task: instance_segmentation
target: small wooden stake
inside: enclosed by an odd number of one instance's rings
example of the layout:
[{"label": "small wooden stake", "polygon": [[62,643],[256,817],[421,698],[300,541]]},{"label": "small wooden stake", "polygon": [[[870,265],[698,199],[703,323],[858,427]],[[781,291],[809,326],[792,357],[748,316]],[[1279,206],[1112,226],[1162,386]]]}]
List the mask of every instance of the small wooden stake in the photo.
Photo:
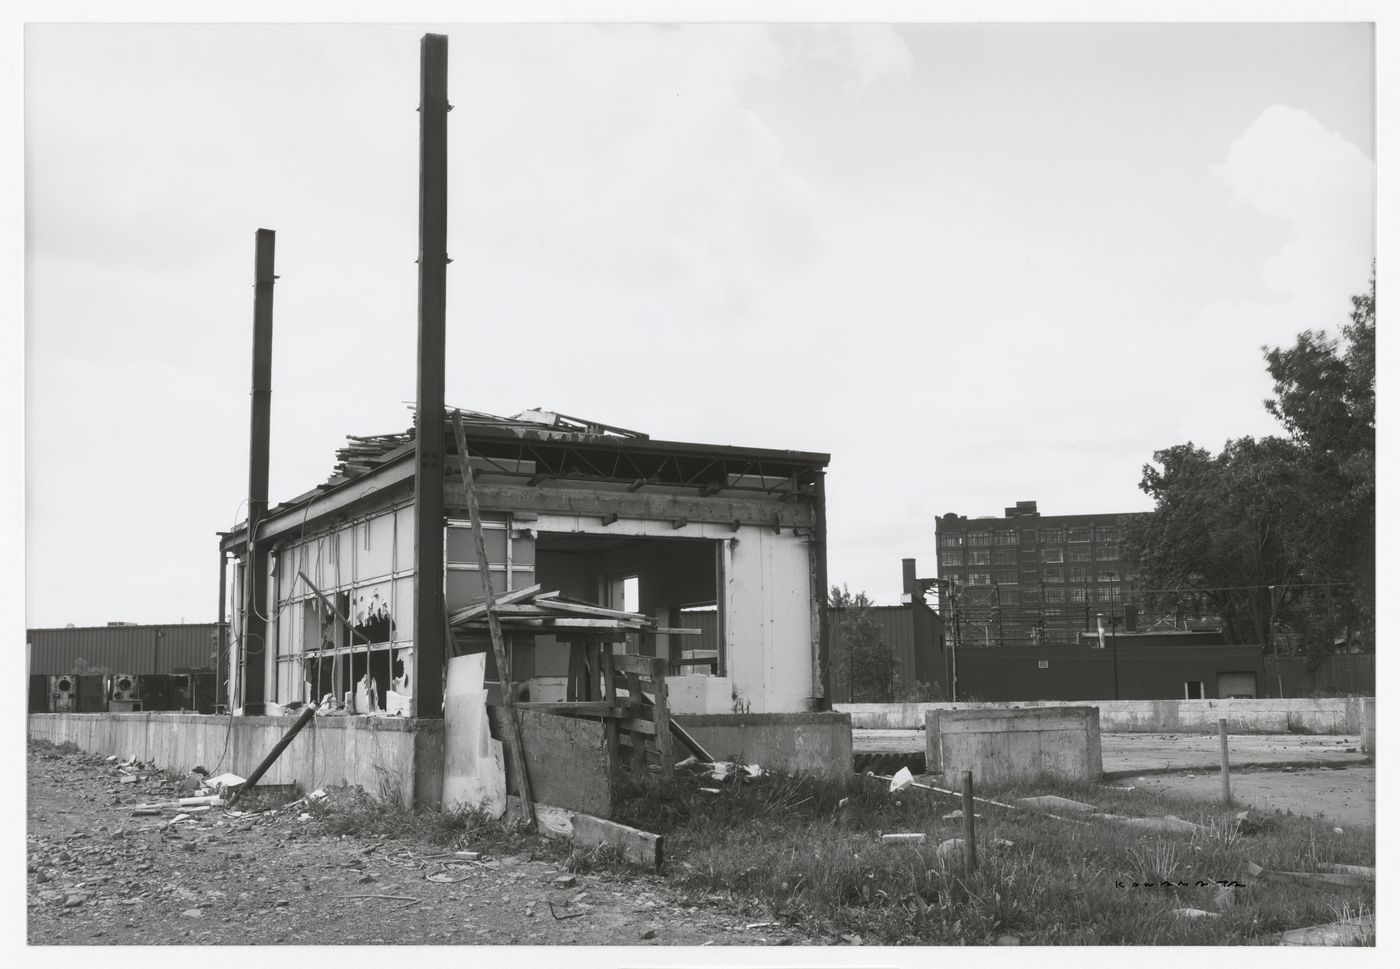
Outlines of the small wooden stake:
[{"label": "small wooden stake", "polygon": [[975,838],[975,822],[972,771],[961,771],[961,789],[965,871],[969,875],[976,871],[977,864]]},{"label": "small wooden stake", "polygon": [[1223,802],[1228,805],[1232,803],[1229,770],[1229,756],[1227,722],[1226,718],[1218,718],[1218,729],[1220,749],[1221,785]]}]

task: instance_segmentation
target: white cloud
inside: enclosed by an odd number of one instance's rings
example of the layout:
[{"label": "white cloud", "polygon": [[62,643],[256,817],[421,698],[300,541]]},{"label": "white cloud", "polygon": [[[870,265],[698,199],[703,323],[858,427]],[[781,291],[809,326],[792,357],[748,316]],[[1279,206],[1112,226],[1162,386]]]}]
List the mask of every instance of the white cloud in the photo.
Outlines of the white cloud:
[{"label": "white cloud", "polygon": [[878,82],[890,77],[907,75],[912,71],[914,58],[906,43],[893,26],[878,24],[857,24],[859,25],[819,26],[811,28],[810,44],[800,44],[797,50],[808,49],[813,58],[834,62],[843,72],[842,91],[848,95],[859,94]]},{"label": "white cloud", "polygon": [[1365,283],[1374,251],[1375,164],[1359,149],[1303,111],[1274,104],[1231,144],[1224,163],[1212,167],[1212,173],[1230,190],[1235,201],[1286,223],[1293,238],[1264,262],[1260,272],[1267,287],[1295,305],[1279,307],[1279,312],[1318,320],[1308,325],[1316,326]]}]

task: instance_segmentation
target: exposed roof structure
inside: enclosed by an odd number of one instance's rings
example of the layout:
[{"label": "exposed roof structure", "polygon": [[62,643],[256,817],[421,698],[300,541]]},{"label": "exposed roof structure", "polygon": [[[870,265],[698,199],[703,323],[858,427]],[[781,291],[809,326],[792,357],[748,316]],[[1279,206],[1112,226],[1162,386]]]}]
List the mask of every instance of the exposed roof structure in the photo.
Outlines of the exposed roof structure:
[{"label": "exposed roof structure", "polygon": [[[533,488],[561,481],[590,482],[594,487],[623,487],[629,492],[654,488],[695,490],[701,497],[724,493],[785,500],[813,496],[822,469],[831,462],[829,454],[655,440],[640,432],[537,408],[510,417],[460,410],[475,473]],[[336,451],[336,465],[330,478],[313,489],[269,507],[264,526],[276,530],[275,520],[293,515],[303,516],[328,500],[342,507],[371,493],[412,479],[417,429],[411,427],[403,432],[347,437],[347,444]],[[240,542],[247,522],[224,534],[226,548]],[[457,450],[448,419],[443,453],[454,456]],[[456,460],[449,460],[444,475],[449,481],[460,476]]]}]

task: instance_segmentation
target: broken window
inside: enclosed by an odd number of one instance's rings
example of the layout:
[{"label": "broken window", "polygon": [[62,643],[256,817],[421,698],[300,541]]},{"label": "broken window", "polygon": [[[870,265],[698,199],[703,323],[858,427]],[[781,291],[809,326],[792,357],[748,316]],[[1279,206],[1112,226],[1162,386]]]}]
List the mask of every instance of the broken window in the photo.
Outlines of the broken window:
[{"label": "broken window", "polygon": [[277,626],[277,677],[274,695],[278,702],[317,701],[329,695],[338,705],[361,696],[355,712],[385,711],[390,692],[405,696],[411,691],[412,619],[413,596],[412,505],[404,505],[346,522],[319,533],[304,536],[276,551],[278,603],[272,622]]}]

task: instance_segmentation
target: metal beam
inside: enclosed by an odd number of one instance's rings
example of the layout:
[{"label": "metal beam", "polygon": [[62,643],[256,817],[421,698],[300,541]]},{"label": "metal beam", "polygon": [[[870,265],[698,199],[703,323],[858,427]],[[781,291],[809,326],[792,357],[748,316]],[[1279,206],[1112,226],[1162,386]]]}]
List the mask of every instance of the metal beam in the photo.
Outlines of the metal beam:
[{"label": "metal beam", "polygon": [[433,719],[442,717],[445,640],[442,618],[444,611],[444,421],[447,200],[447,36],[427,33],[421,40],[418,298],[417,433],[415,456],[415,629],[414,695],[416,716]]}]

